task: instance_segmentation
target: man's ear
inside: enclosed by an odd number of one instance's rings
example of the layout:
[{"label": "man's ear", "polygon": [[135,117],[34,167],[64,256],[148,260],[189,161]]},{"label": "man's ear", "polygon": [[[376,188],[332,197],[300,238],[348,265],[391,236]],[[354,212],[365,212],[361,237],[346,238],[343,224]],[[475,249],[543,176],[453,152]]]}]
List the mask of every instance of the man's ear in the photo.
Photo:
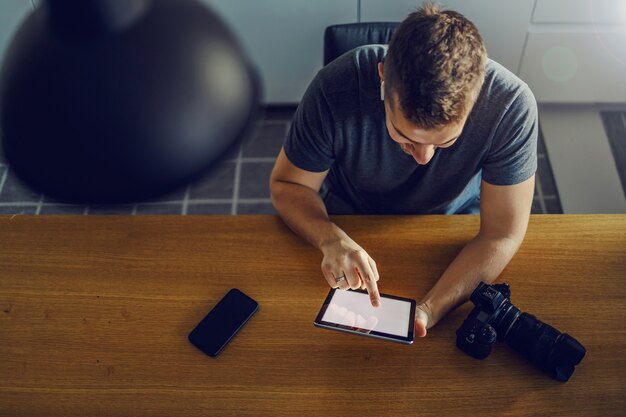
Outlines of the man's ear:
[{"label": "man's ear", "polygon": [[382,62],[378,62],[378,71],[381,83],[380,86],[380,98],[383,102],[385,98],[384,93],[384,66]]}]

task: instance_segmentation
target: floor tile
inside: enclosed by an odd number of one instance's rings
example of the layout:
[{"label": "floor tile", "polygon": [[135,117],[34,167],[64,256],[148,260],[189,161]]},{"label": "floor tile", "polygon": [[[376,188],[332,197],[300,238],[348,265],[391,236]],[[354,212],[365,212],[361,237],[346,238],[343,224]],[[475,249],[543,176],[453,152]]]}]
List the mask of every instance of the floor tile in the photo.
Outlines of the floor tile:
[{"label": "floor tile", "polygon": [[28,215],[33,215],[36,213],[37,205],[5,206],[0,205],[0,214],[14,214],[19,215],[23,214]]},{"label": "floor tile", "polygon": [[271,203],[242,203],[240,202],[237,206],[236,214],[246,215],[253,214],[270,214],[275,215],[276,211]]},{"label": "floor tile", "polygon": [[547,158],[540,158],[538,161],[538,165],[539,179],[541,183],[542,190],[543,196],[552,195],[558,195],[557,190],[549,163]]},{"label": "floor tile", "polygon": [[49,204],[45,204],[41,206],[41,210],[39,214],[44,215],[80,215],[84,214],[86,206],[78,205],[67,205]]},{"label": "floor tile", "polygon": [[605,131],[611,147],[615,163],[624,193],[626,197],[626,112],[602,112],[601,114]]},{"label": "floor tile", "polygon": [[176,215],[180,215],[182,212],[182,203],[176,203],[172,204],[138,204],[136,214],[139,215],[170,215],[168,214]]},{"label": "floor tile", "polygon": [[191,185],[189,195],[189,199],[223,198],[232,198],[234,185],[236,163],[232,162],[224,162],[217,167],[206,174]]},{"label": "floor tile", "polygon": [[549,214],[563,214],[563,211],[560,202],[557,198],[544,198],[544,203],[546,207],[546,212]]},{"label": "floor tile", "polygon": [[215,214],[231,214],[232,205],[219,203],[215,204],[197,203],[191,203],[188,205],[187,214],[190,215]]},{"label": "floor tile", "polygon": [[266,163],[242,163],[241,170],[241,177],[239,194],[239,198],[270,198],[269,181],[270,174],[274,164],[272,163]]},{"label": "floor tile", "polygon": [[283,144],[286,133],[286,123],[276,123],[263,125],[255,136],[251,138],[243,144],[242,157],[270,157],[275,158],[278,154]]},{"label": "floor tile", "polygon": [[541,127],[539,129],[539,133],[537,147],[537,153],[540,154],[546,154],[547,152],[545,145],[545,143],[542,132]]}]

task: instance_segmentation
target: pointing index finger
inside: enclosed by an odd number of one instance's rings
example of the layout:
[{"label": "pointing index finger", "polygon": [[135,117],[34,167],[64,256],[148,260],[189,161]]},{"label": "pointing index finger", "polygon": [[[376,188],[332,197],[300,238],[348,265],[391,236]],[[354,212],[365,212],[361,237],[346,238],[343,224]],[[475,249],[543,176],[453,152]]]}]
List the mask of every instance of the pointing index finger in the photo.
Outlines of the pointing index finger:
[{"label": "pointing index finger", "polygon": [[380,294],[378,289],[377,282],[376,278],[368,262],[361,262],[360,265],[360,272],[361,278],[365,284],[370,297],[370,300],[373,307],[380,307]]},{"label": "pointing index finger", "polygon": [[373,307],[379,307],[380,305],[380,295],[378,290],[376,281],[374,280],[370,280],[370,282],[366,284],[368,292],[369,293],[371,302]]}]

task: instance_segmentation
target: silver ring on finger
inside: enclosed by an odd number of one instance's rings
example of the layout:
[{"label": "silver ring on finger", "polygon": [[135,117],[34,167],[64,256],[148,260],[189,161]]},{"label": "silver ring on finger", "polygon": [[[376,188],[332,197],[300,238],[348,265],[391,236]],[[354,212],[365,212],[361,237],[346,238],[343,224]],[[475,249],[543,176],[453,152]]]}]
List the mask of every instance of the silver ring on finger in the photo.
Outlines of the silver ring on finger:
[{"label": "silver ring on finger", "polygon": [[337,284],[341,283],[342,281],[346,281],[346,279],[345,274],[338,277],[335,277],[335,280]]}]

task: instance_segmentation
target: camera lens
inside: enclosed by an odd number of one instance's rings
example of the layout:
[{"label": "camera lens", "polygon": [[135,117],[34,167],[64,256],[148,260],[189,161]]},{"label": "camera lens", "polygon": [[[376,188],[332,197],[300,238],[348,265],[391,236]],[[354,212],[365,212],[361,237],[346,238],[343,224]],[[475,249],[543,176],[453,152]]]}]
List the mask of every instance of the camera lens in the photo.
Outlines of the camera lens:
[{"label": "camera lens", "polygon": [[503,305],[496,318],[494,322],[494,326],[497,330],[498,338],[499,341],[505,340],[511,329],[520,315],[521,311],[508,301],[507,300]]},{"label": "camera lens", "polygon": [[542,322],[532,315],[527,313],[522,313],[513,324],[505,340],[511,347],[529,359],[532,363],[557,380],[567,381],[574,370],[574,366],[580,363],[586,352],[583,346],[569,335],[563,334],[553,327]]},{"label": "camera lens", "polygon": [[586,353],[586,349],[574,338],[566,334],[561,334],[554,345],[552,352],[550,352],[542,369],[552,377],[560,381],[567,381],[574,371],[574,367],[581,362]]}]

